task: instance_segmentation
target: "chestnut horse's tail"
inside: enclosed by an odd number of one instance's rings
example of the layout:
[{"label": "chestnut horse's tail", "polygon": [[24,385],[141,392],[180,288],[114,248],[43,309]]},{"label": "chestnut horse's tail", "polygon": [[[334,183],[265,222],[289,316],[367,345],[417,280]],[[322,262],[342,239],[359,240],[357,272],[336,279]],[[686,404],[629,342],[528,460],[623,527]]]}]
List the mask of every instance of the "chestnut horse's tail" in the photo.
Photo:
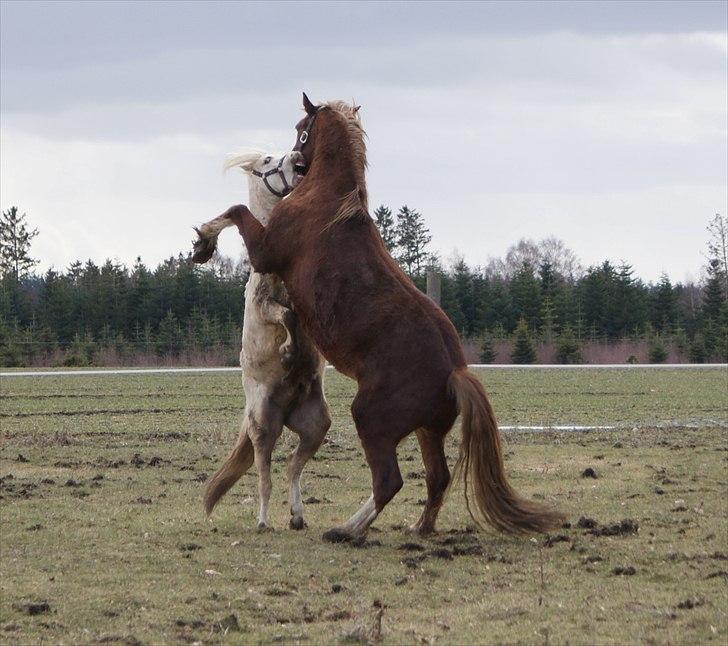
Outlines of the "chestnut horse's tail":
[{"label": "chestnut horse's tail", "polygon": [[203,500],[204,509],[207,515],[211,513],[219,500],[245,473],[250,467],[254,460],[254,450],[253,445],[245,429],[243,429],[235,446],[222,465],[210,479],[207,484]]},{"label": "chestnut horse's tail", "polygon": [[[564,522],[564,517],[557,511],[522,498],[512,489],[506,477],[500,442],[500,436],[495,416],[483,386],[477,378],[464,367],[451,372],[448,384],[449,390],[456,399],[458,408],[462,416],[462,437],[459,456],[455,469],[456,476],[461,476],[463,480],[466,502],[471,517],[479,524],[484,520],[497,529],[512,533],[543,532],[556,527]],[[473,497],[475,510],[470,506]]]}]

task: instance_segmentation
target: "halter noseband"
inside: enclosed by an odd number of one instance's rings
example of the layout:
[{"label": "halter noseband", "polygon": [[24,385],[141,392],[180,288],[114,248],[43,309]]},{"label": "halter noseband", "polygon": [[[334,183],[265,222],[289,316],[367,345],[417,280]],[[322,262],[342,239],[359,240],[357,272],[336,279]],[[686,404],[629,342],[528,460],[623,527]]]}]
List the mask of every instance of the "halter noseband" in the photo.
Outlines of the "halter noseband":
[{"label": "halter noseband", "polygon": [[[252,170],[250,174],[263,179],[263,183],[270,192],[278,197],[283,198],[291,192],[293,187],[288,184],[285,174],[282,169],[283,163],[288,155],[284,155],[279,161],[276,167],[262,173],[256,170]],[[278,191],[270,185],[268,178],[274,175],[279,175],[284,187],[282,192]]]}]

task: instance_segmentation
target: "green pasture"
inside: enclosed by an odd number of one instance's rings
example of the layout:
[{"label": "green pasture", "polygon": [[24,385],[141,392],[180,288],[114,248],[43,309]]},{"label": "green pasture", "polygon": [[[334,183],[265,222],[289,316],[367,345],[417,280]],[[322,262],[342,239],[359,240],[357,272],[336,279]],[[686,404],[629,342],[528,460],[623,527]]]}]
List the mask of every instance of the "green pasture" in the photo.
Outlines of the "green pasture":
[{"label": "green pasture", "polygon": [[[408,535],[404,528],[418,518],[425,493],[421,462],[413,437],[402,443],[399,454],[405,486],[383,513],[362,546],[322,543],[321,533],[351,515],[370,492],[369,475],[349,412],[355,384],[337,373],[328,371],[326,390],[334,421],[328,440],[304,473],[307,530],[289,531],[284,459],[295,439],[286,431],[275,454],[271,532],[256,532],[256,476],[251,472],[223,499],[210,521],[203,516],[200,501],[204,484],[234,441],[244,401],[238,374],[200,374],[2,378],[0,386],[0,644],[299,643],[438,643],[579,644],[592,643],[725,644],[728,630],[728,371],[713,370],[481,370],[501,425],[551,426],[569,424],[619,427],[612,431],[505,432],[506,463],[513,485],[527,496],[552,502],[567,512],[571,524],[548,536],[512,537],[473,529],[459,488],[453,489],[440,517],[438,534],[425,540]],[[456,429],[449,438],[448,453],[454,461],[460,434]]]}]

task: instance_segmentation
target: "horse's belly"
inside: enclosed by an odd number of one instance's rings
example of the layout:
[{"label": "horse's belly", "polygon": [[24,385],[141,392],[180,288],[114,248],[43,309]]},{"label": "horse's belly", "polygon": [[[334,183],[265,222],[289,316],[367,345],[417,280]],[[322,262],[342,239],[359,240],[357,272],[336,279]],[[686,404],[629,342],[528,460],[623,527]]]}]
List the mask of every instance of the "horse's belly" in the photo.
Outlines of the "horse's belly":
[{"label": "horse's belly", "polygon": [[286,339],[286,333],[282,326],[263,322],[252,312],[248,311],[244,322],[242,340],[242,346],[240,358],[243,370],[246,375],[258,379],[277,379],[284,374],[279,349]]}]

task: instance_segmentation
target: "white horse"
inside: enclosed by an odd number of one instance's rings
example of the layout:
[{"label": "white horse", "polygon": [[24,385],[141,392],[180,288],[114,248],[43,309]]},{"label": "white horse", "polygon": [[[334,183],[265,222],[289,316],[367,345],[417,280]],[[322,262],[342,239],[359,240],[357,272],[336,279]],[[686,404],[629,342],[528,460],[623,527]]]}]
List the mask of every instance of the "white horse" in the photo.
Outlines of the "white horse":
[{"label": "white horse", "polygon": [[[252,272],[246,286],[241,361],[246,402],[243,422],[237,443],[223,464],[207,483],[204,499],[205,510],[209,515],[218,501],[248,469],[254,461],[257,469],[260,501],[258,529],[268,528],[268,509],[272,486],[270,472],[272,451],[285,425],[299,436],[299,445],[289,456],[287,471],[290,488],[291,529],[301,529],[305,526],[299,479],[304,465],[317,451],[330,427],[331,419],[323,391],[324,359],[299,325],[283,283],[276,275]],[[240,167],[248,176],[250,209],[265,226],[274,207],[302,179],[295,169],[303,160],[301,153],[293,152],[280,156],[249,150],[230,157],[224,168]],[[232,223],[224,218],[217,218],[199,227],[194,259],[198,262],[205,262],[214,252],[218,234]]]}]

